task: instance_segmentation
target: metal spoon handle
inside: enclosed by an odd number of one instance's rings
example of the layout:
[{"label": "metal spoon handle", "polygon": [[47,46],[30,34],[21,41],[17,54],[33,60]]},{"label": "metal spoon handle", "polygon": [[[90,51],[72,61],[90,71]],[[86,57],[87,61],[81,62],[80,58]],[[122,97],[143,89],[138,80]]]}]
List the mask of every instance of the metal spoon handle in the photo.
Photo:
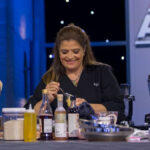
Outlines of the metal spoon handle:
[{"label": "metal spoon handle", "polygon": [[62,88],[59,88],[59,89],[65,96],[65,93]]},{"label": "metal spoon handle", "polygon": [[62,88],[59,88],[59,89],[63,94],[64,95],[67,97],[73,95],[68,93],[67,92],[66,94]]}]

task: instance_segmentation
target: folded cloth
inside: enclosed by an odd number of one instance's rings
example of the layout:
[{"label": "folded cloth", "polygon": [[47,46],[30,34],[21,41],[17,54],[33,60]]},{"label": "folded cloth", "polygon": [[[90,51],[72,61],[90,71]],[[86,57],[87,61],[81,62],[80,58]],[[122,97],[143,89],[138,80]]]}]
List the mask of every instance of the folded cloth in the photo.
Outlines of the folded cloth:
[{"label": "folded cloth", "polygon": [[83,102],[81,105],[80,104],[78,108],[79,112],[79,117],[82,119],[86,119],[91,120],[92,119],[92,115],[95,115],[95,113],[93,109],[90,105],[91,104],[86,103],[88,102]]},{"label": "folded cloth", "polygon": [[149,142],[150,138],[149,137],[150,135],[149,130],[140,130],[135,128],[133,133],[125,139],[129,142]]}]

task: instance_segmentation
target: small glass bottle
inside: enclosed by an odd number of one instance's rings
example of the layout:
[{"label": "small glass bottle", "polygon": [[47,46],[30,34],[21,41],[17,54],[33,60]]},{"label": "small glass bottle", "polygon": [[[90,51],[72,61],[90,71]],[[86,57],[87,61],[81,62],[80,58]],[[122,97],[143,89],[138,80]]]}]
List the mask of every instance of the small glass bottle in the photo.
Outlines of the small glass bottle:
[{"label": "small glass bottle", "polygon": [[29,107],[24,114],[24,141],[27,142],[35,142],[36,140],[36,131],[37,119],[36,114],[34,110],[34,108],[33,110],[31,104],[30,103]]},{"label": "small glass bottle", "polygon": [[67,131],[66,116],[66,111],[63,106],[63,96],[62,94],[58,94],[57,97],[57,107],[55,111],[55,140],[67,140]]},{"label": "small glass bottle", "polygon": [[69,139],[73,140],[78,139],[79,129],[79,114],[78,109],[75,103],[76,99],[76,97],[74,96],[70,96],[71,104],[69,108],[68,109],[68,135]]},{"label": "small glass bottle", "polygon": [[53,116],[52,109],[49,102],[47,91],[47,89],[43,89],[42,92],[42,104],[40,108],[39,115],[38,113],[40,128],[40,140],[52,140],[52,124],[53,120],[52,122]]}]

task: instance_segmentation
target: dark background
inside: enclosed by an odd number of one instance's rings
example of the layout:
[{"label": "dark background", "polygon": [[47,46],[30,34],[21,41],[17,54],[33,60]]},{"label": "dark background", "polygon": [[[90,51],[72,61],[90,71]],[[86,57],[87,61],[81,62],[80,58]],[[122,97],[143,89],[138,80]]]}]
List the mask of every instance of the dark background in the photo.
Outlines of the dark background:
[{"label": "dark background", "polygon": [[[74,24],[79,26],[84,29],[89,36],[92,43],[96,41],[100,42],[105,42],[107,38],[110,42],[117,41],[125,41],[125,4],[124,0],[116,0],[112,1],[108,0],[72,0],[68,3],[65,2],[65,0],[55,0],[53,1],[49,0],[45,0],[45,6],[46,34],[46,43],[50,43],[55,41],[56,34],[61,27],[70,23],[74,23]],[[126,83],[126,46],[104,46],[92,47],[92,48],[97,60],[108,64],[112,66],[115,75],[120,83]],[[47,70],[53,60],[48,58],[52,51],[52,48],[47,48]],[[91,16],[90,12],[92,9],[95,13]],[[60,20],[64,20],[64,24],[60,24]],[[125,60],[121,60],[121,56],[125,56]]]}]

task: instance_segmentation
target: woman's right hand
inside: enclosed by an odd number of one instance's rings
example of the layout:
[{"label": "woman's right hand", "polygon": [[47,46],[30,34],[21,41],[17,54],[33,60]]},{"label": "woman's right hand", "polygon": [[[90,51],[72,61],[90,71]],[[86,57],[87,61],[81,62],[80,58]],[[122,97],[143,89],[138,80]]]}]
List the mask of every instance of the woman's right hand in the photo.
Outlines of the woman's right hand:
[{"label": "woman's right hand", "polygon": [[59,90],[60,83],[58,82],[51,81],[53,82],[48,83],[46,87],[46,88],[48,91],[48,97],[50,101],[51,102],[55,99]]}]

